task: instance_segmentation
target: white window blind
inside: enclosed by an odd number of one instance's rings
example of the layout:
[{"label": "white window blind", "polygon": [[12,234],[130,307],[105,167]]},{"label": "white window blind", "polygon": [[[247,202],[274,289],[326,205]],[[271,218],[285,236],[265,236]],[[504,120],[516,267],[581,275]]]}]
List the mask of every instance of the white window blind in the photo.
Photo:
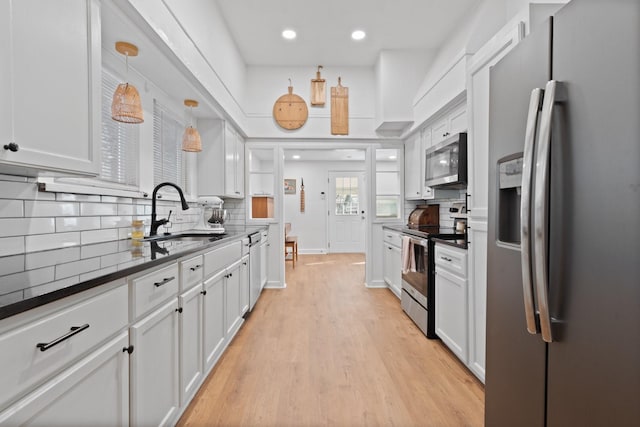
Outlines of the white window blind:
[{"label": "white window blind", "polygon": [[140,130],[139,125],[121,123],[111,119],[111,105],[113,95],[119,82],[117,78],[103,68],[102,77],[102,108],[101,161],[100,179],[106,181],[137,187],[138,181],[139,150]]},{"label": "white window blind", "polygon": [[184,134],[185,125],[181,119],[156,100],[154,100],[153,127],[154,149],[154,185],[167,181],[175,183],[185,190],[187,186],[186,177],[184,171],[184,157],[181,148],[182,135]]}]

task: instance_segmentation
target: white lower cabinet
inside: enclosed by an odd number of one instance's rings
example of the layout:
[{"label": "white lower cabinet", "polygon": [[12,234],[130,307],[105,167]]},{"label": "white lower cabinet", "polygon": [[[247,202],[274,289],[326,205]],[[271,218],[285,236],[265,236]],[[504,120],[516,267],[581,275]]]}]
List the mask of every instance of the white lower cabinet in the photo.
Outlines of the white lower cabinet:
[{"label": "white lower cabinet", "polygon": [[225,333],[228,337],[234,335],[242,323],[241,310],[241,262],[237,262],[226,270],[227,272],[225,276]]},{"label": "white lower cabinet", "polygon": [[179,306],[182,310],[179,317],[179,328],[180,332],[179,336],[180,360],[180,402],[181,406],[186,405],[191,399],[199,387],[203,375],[202,366],[203,353],[202,336],[203,325],[202,316],[203,306],[202,302],[203,296],[203,292],[202,283],[179,295]]},{"label": "white lower cabinet", "polygon": [[179,326],[178,299],[174,298],[130,327],[130,343],[135,348],[131,356],[131,388],[130,393],[131,414],[130,421],[133,426],[147,426],[169,425],[174,422],[178,413],[179,403],[179,351],[178,346]]},{"label": "white lower cabinet", "polygon": [[468,365],[470,370],[484,383],[485,379],[486,345],[486,305],[487,283],[487,226],[486,221],[477,221],[469,220],[469,239],[469,358]]},{"label": "white lower cabinet", "polygon": [[248,312],[249,306],[249,297],[250,279],[249,260],[249,256],[244,256],[241,261],[240,270],[240,290],[239,315],[242,316]]},{"label": "white lower cabinet", "polygon": [[441,339],[463,363],[467,364],[468,360],[468,296],[466,270],[467,256],[465,250],[439,244],[435,246],[435,286],[436,310],[435,321],[436,333]]},{"label": "white lower cabinet", "polygon": [[224,293],[226,272],[224,269],[204,282],[203,315],[204,372],[208,372],[215,363],[222,351],[225,337],[225,297]]},{"label": "white lower cabinet", "polygon": [[399,233],[387,230],[383,230],[383,277],[388,286],[397,297],[400,297],[402,286],[402,271],[401,248],[401,237]]},{"label": "white lower cabinet", "polygon": [[128,333],[124,331],[57,376],[0,413],[0,425],[67,426],[73,425],[84,426],[96,425],[115,426],[125,426],[129,424],[129,355],[122,350],[129,345]]}]

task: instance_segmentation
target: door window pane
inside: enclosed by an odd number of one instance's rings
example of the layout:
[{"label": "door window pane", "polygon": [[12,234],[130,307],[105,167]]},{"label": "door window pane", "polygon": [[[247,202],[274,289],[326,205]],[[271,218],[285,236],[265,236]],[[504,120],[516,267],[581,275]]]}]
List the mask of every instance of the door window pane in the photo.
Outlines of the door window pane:
[{"label": "door window pane", "polygon": [[336,177],[336,196],[335,215],[357,215],[359,210],[358,189],[358,177]]}]

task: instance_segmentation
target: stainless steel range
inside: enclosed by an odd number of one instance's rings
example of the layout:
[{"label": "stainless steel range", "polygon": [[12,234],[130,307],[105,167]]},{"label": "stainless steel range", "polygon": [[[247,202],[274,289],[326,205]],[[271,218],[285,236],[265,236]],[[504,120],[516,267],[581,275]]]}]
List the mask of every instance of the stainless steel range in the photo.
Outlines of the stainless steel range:
[{"label": "stainless steel range", "polygon": [[438,338],[435,331],[435,277],[434,246],[433,237],[445,239],[458,239],[464,237],[464,234],[455,233],[455,229],[444,229],[438,226],[417,226],[403,229],[402,262],[402,282],[401,305],[403,309],[428,338],[433,339]]}]

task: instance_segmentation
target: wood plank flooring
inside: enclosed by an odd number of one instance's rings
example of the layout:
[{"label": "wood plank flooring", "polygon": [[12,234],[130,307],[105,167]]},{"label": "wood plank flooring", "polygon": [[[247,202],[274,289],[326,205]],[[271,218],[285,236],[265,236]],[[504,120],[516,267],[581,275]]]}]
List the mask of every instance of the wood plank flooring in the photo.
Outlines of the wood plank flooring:
[{"label": "wood plank flooring", "polygon": [[401,310],[399,301],[388,289],[368,289],[364,287],[364,254],[333,254],[329,255],[300,255],[295,269],[287,262],[287,288],[282,290],[265,290],[251,314],[180,420],[179,426],[482,426],[484,414],[484,391],[482,385],[439,340],[428,340]]}]

